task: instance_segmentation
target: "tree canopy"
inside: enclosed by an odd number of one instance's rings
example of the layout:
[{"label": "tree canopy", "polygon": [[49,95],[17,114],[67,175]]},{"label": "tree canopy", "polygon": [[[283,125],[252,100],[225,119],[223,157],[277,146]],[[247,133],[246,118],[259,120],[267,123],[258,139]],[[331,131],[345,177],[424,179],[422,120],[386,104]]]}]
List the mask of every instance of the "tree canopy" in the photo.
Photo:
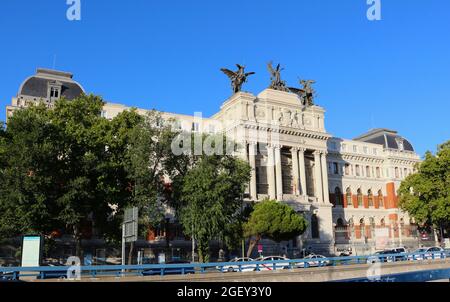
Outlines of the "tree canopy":
[{"label": "tree canopy", "polygon": [[197,246],[200,262],[209,262],[209,244],[211,240],[228,237],[226,230],[229,230],[231,226],[235,227],[240,218],[241,208],[243,204],[243,196],[246,185],[250,179],[250,168],[247,163],[235,157],[226,155],[203,155],[196,163],[193,168],[189,170],[183,179],[181,199],[182,205],[179,212],[180,220],[186,233],[194,236]]},{"label": "tree canopy", "polygon": [[417,166],[418,172],[407,177],[402,183],[399,190],[400,206],[403,210],[407,211],[419,224],[433,226],[441,233],[442,238],[445,230],[449,231],[450,223],[450,140],[439,147],[436,156],[429,152],[426,153],[425,160]]},{"label": "tree canopy", "polygon": [[5,136],[4,149],[5,167],[3,171],[3,180],[0,186],[0,209],[3,214],[0,218],[0,234],[9,237],[29,232],[42,233],[48,235],[57,230],[62,230],[66,233],[72,233],[77,241],[77,255],[80,254],[80,245],[83,229],[93,224],[103,237],[107,237],[110,233],[111,218],[114,212],[114,205],[120,208],[131,194],[127,189],[129,181],[126,173],[122,155],[128,143],[123,133],[128,131],[140,120],[136,112],[121,113],[116,120],[110,121],[100,116],[104,103],[100,97],[84,95],[70,101],[63,99],[57,101],[51,111],[43,104],[16,111],[9,121]]},{"label": "tree canopy", "polygon": [[307,223],[305,218],[294,211],[289,205],[272,200],[266,200],[255,205],[254,210],[250,216],[249,220],[244,225],[244,236],[252,238],[247,254],[248,257],[250,257],[254,247],[264,237],[271,239],[277,242],[294,239],[293,238],[302,234],[307,229]]}]

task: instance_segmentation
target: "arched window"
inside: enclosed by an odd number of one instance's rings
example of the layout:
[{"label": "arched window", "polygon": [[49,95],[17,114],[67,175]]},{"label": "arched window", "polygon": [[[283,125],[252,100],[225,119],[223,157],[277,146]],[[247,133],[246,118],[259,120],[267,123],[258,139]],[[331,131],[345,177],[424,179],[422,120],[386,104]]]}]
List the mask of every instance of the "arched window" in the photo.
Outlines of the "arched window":
[{"label": "arched window", "polygon": [[358,206],[361,207],[363,206],[363,197],[361,189],[358,189],[357,194],[357,196]]},{"label": "arched window", "polygon": [[343,206],[342,198],[342,194],[340,189],[341,188],[337,187],[335,189],[335,205],[338,206]]},{"label": "arched window", "polygon": [[365,223],[364,219],[361,219],[360,222],[360,227],[361,237],[364,237],[362,238],[366,237],[366,234]]},{"label": "arched window", "polygon": [[379,206],[380,208],[384,207],[384,197],[382,191],[383,190],[379,190],[378,192],[378,196]]},{"label": "arched window", "polygon": [[346,193],[347,206],[348,206],[352,205],[352,193],[350,188],[351,187],[347,188]]},{"label": "arched window", "polygon": [[342,218],[339,218],[337,221],[337,227],[344,227],[344,223]]},{"label": "arched window", "polygon": [[385,218],[381,219],[380,224],[382,227],[385,227],[385,219],[383,219]]},{"label": "arched window", "polygon": [[311,235],[313,239],[319,239],[319,225],[318,218],[316,214],[313,214],[311,217]]},{"label": "arched window", "polygon": [[376,226],[374,217],[370,217],[370,227],[371,237],[374,238],[375,236],[375,232]]},{"label": "arched window", "polygon": [[373,197],[372,190],[369,190],[368,193],[368,203],[369,207],[373,207],[374,206],[374,202]]}]

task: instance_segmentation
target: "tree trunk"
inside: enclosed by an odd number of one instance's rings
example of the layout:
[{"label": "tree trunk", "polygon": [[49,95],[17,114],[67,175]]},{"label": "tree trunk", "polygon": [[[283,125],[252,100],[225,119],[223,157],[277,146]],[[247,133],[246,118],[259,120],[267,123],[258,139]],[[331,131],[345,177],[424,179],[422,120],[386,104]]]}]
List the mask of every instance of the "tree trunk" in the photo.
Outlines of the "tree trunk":
[{"label": "tree trunk", "polygon": [[442,222],[440,225],[440,234],[441,242],[440,242],[442,247],[444,247],[444,227]]},{"label": "tree trunk", "polygon": [[81,265],[83,265],[84,261],[83,260],[83,256],[81,242],[82,238],[81,237],[82,233],[81,235],[80,229],[78,225],[74,225],[76,226],[73,226],[74,235],[75,243],[75,256],[79,258],[80,260]]},{"label": "tree trunk", "polygon": [[261,239],[261,236],[259,235],[257,235],[255,239],[251,239],[249,245],[249,247],[247,253],[247,257],[251,257],[251,255],[255,246],[258,244]]},{"label": "tree trunk", "polygon": [[128,265],[132,265],[132,261],[134,249],[134,242],[131,242],[130,245],[129,253],[128,258]]}]

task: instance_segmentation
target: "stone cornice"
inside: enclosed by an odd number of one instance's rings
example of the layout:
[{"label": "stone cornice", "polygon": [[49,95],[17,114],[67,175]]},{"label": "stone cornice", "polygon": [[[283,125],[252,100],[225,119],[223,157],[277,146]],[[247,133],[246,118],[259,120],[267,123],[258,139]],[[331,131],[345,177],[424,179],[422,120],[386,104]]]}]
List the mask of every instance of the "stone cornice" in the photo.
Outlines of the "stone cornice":
[{"label": "stone cornice", "polygon": [[328,139],[332,137],[330,134],[313,131],[295,129],[291,129],[283,127],[275,127],[272,125],[265,123],[253,124],[249,124],[247,123],[243,126],[248,129],[273,132],[281,134],[296,136],[300,137],[309,138],[327,141]]}]

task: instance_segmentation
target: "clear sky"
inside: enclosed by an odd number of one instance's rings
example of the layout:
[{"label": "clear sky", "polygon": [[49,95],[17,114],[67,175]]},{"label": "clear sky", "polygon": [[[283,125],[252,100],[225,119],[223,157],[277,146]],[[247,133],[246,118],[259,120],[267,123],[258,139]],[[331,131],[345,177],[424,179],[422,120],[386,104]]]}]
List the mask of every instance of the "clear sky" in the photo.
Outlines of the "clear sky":
[{"label": "clear sky", "polygon": [[235,63],[245,64],[248,70],[257,72],[243,89],[256,94],[268,86],[270,80],[265,64],[271,60],[286,67],[283,76],[290,86],[296,86],[299,78],[315,79],[318,93],[317,103],[326,109],[326,128],[332,135],[345,138],[353,138],[373,128],[383,127],[395,129],[412,142],[418,152],[422,154],[450,138],[450,0],[382,0],[382,21],[369,22],[366,17],[367,5],[365,0],[136,0],[127,1],[111,0],[81,0],[81,21],[68,21],[66,17],[67,0],[0,0],[0,121],[5,119],[5,107],[16,94],[21,82],[41,67],[71,71],[86,90],[102,96],[108,101],[139,107],[188,114],[200,111],[206,116],[214,114],[231,93],[228,79],[219,71],[221,67],[234,68]]}]

